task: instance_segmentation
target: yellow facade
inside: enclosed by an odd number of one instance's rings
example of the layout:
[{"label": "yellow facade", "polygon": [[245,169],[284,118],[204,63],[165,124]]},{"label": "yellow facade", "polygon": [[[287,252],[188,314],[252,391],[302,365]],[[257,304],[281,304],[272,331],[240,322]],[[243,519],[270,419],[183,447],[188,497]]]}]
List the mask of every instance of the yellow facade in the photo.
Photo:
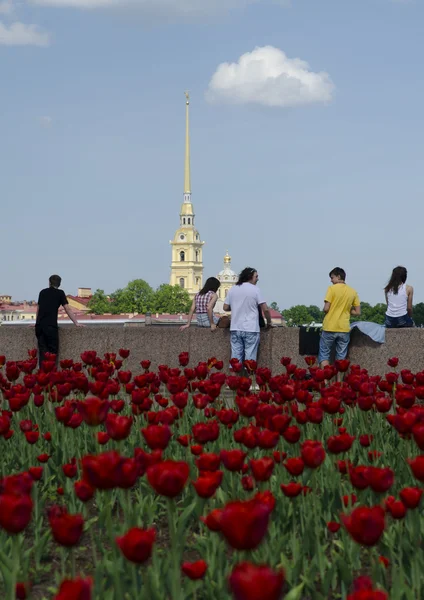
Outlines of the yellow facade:
[{"label": "yellow facade", "polygon": [[189,96],[186,92],[186,128],[185,151],[184,182],[184,197],[180,212],[180,226],[177,230],[172,241],[170,241],[172,248],[172,257],[170,283],[172,285],[178,285],[187,290],[192,298],[202,288],[203,282],[203,259],[202,255],[204,242],[200,240],[200,235],[195,226],[195,215],[191,197],[190,151],[189,118]]}]

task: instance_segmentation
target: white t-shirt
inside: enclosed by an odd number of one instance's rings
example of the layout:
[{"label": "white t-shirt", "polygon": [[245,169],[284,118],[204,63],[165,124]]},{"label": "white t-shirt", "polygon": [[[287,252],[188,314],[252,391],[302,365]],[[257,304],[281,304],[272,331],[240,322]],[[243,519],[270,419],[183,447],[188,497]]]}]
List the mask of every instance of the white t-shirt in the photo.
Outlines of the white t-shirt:
[{"label": "white t-shirt", "polygon": [[262,297],[260,290],[256,285],[247,282],[240,285],[234,285],[229,291],[224,303],[231,307],[231,320],[230,331],[260,332],[258,305],[266,302]]}]

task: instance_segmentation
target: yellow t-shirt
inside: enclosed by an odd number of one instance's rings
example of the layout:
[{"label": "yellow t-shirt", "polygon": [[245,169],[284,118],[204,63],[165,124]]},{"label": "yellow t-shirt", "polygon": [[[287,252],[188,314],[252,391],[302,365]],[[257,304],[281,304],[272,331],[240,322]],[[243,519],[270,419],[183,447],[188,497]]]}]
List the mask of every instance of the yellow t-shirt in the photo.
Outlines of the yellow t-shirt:
[{"label": "yellow t-shirt", "polygon": [[325,301],[330,303],[330,308],[324,319],[323,326],[323,331],[336,332],[350,332],[350,314],[351,308],[360,305],[358,294],[353,288],[343,283],[337,283],[329,287],[325,297]]}]

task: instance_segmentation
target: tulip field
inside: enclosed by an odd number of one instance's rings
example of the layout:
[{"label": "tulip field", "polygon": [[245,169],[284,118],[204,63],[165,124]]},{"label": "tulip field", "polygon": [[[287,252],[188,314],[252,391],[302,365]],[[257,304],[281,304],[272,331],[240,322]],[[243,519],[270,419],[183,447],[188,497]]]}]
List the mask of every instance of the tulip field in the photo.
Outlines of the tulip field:
[{"label": "tulip field", "polygon": [[141,360],[137,373],[127,370],[128,349],[99,356],[93,351],[82,352],[80,363],[49,355],[39,370],[35,349],[16,363],[0,355],[0,599],[69,600],[336,600],[419,600],[424,598],[424,522],[422,497],[424,478],[424,372],[412,373],[394,357],[388,361],[387,372],[375,377],[346,360],[320,370],[310,356],[301,368],[284,356],[277,374],[248,361],[243,365],[233,359],[229,375],[215,357],[193,365],[187,352],[175,357],[175,363],[152,370],[149,360]]}]

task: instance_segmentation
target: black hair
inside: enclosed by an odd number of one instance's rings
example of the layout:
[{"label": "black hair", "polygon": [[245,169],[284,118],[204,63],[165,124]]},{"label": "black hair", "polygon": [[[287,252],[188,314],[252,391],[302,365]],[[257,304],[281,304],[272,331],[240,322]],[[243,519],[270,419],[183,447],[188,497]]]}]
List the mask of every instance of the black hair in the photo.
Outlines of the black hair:
[{"label": "black hair", "polygon": [[341,280],[345,281],[346,279],[346,273],[343,269],[339,267],[335,267],[330,271],[329,276],[330,277],[334,275],[335,276],[339,276]]},{"label": "black hair", "polygon": [[216,293],[220,286],[221,285],[219,280],[215,277],[209,277],[206,281],[203,287],[199,293],[200,295],[204,295],[210,291],[212,291]]},{"label": "black hair", "polygon": [[396,266],[393,270],[389,281],[385,288],[385,294],[392,290],[394,294],[397,294],[400,286],[406,282],[407,278],[407,269],[402,266]]},{"label": "black hair", "polygon": [[256,269],[249,267],[244,268],[239,275],[236,285],[241,285],[244,283],[251,281],[252,278],[255,272],[257,272]]},{"label": "black hair", "polygon": [[55,288],[59,288],[61,284],[61,277],[58,275],[51,275],[49,278],[49,282],[50,286]]}]

